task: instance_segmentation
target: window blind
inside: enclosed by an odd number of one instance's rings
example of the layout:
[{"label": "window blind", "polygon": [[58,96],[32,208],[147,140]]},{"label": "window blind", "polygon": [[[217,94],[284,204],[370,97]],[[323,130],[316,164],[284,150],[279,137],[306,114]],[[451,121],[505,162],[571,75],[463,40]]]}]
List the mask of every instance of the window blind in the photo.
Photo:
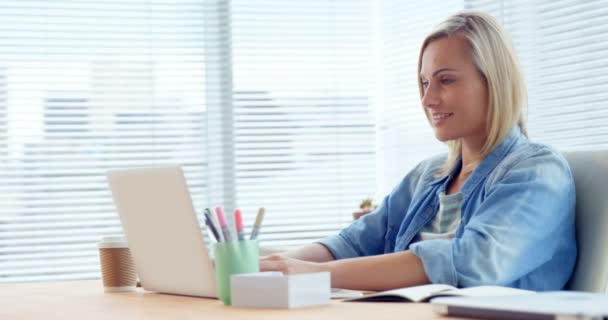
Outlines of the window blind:
[{"label": "window blind", "polygon": [[0,281],[32,281],[97,278],[99,273],[96,243],[102,236],[121,235],[121,230],[105,180],[107,169],[174,163],[184,166],[196,208],[207,205],[208,188],[207,133],[205,37],[205,7],[201,1],[7,1],[0,3],[0,182]]},{"label": "window blind", "polygon": [[529,93],[529,129],[531,139],[550,144],[561,150],[602,149],[608,148],[608,128],[605,124],[608,114],[605,103],[608,97],[608,78],[604,71],[608,69],[608,2],[604,0],[586,1],[564,0],[560,1],[470,1],[468,5],[490,12],[500,19],[512,35],[516,49],[522,62]]},{"label": "window blind", "polygon": [[243,210],[246,221],[252,222],[258,207],[266,207],[266,214],[260,240],[264,246],[290,246],[308,243],[334,233],[352,221],[351,215],[363,198],[372,196],[375,188],[375,129],[371,100],[373,84],[372,53],[372,2],[365,0],[350,0],[328,1],[232,0],[231,13],[234,100],[234,130],[236,202]]},{"label": "window blind", "polygon": [[96,241],[102,236],[122,233],[103,174],[107,169],[173,163],[184,166],[196,210],[223,202],[228,210],[241,206],[249,227],[261,205],[268,211],[260,238],[263,245],[296,245],[311,242],[333,233],[351,221],[350,214],[364,197],[382,198],[417,162],[446,149],[435,137],[422,112],[416,81],[416,64],[420,43],[438,22],[463,8],[484,10],[496,15],[511,33],[522,64],[529,91],[529,128],[532,139],[556,145],[560,150],[608,147],[608,132],[602,124],[607,115],[602,106],[607,91],[602,71],[607,68],[605,1],[451,1],[410,3],[396,0],[373,1],[269,1],[255,0],[9,1],[0,3],[0,218],[0,281],[28,281],[99,278]]},{"label": "window blind", "polygon": [[223,203],[229,211],[239,205],[250,223],[259,206],[268,210],[261,236],[262,245],[293,245],[307,243],[332,233],[351,221],[350,214],[361,200],[373,192],[375,184],[374,125],[371,107],[370,20],[368,1],[227,1],[219,0],[175,1],[4,1],[0,6],[0,174],[3,183],[0,198],[0,281],[32,281],[99,278],[96,243],[101,236],[120,235],[121,230],[103,174],[109,169],[175,163],[183,165],[196,210]]}]

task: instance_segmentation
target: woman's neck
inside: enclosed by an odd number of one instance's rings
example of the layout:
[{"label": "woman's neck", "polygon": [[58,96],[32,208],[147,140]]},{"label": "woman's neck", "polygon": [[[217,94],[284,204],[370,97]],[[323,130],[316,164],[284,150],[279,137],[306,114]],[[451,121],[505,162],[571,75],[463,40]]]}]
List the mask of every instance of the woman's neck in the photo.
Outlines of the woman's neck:
[{"label": "woman's neck", "polygon": [[460,171],[460,175],[468,176],[474,171],[481,161],[481,151],[483,147],[483,142],[486,139],[476,139],[472,141],[472,139],[463,139],[461,146],[461,152],[462,166]]}]

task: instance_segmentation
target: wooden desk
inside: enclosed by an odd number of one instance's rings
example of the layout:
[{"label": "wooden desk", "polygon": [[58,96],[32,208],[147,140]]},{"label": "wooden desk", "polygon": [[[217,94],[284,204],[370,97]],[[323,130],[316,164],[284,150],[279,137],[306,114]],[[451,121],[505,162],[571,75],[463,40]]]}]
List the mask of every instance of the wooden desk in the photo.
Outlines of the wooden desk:
[{"label": "wooden desk", "polygon": [[430,304],[398,303],[345,303],[335,300],[330,305],[300,309],[245,309],[224,306],[219,300],[143,292],[117,293],[104,293],[101,281],[76,281],[71,282],[22,283],[18,284],[0,284],[0,319],[16,320],[21,319],[79,319],[93,320],[102,319],[194,319],[198,320],[215,319],[278,319],[282,320],[289,319],[363,319],[367,320],[396,319],[442,319],[432,311]]}]

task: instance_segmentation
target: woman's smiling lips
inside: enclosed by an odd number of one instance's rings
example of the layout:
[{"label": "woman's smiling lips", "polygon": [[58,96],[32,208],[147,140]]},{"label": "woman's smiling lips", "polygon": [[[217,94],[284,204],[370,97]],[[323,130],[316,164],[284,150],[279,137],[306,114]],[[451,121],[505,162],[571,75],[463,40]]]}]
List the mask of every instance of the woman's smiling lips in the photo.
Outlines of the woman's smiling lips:
[{"label": "woman's smiling lips", "polygon": [[439,125],[446,121],[454,114],[452,113],[433,113],[432,116],[432,121],[435,126]]}]

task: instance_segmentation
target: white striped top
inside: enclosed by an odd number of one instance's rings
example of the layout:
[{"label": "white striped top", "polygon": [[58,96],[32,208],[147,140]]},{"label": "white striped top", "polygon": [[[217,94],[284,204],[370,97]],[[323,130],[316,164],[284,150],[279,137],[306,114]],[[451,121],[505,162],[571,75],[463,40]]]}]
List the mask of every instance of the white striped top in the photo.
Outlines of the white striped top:
[{"label": "white striped top", "polygon": [[443,192],[439,196],[440,206],[439,210],[434,219],[424,226],[419,235],[421,240],[442,239],[452,239],[455,235],[455,233],[461,221],[461,207],[463,196],[460,192],[455,194],[447,195]]}]

